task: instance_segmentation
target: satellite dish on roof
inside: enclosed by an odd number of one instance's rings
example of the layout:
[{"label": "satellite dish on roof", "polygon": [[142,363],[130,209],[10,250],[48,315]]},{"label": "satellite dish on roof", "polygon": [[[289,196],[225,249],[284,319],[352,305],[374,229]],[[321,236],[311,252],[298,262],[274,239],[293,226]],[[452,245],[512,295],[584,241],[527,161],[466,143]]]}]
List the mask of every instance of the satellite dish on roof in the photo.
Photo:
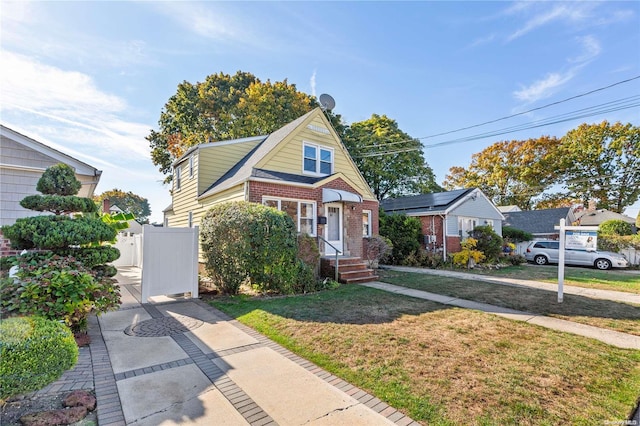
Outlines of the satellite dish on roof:
[{"label": "satellite dish on roof", "polygon": [[327,94],[321,94],[319,98],[320,106],[321,104],[322,109],[327,110],[332,110],[335,106],[335,101],[332,96],[331,96]]}]

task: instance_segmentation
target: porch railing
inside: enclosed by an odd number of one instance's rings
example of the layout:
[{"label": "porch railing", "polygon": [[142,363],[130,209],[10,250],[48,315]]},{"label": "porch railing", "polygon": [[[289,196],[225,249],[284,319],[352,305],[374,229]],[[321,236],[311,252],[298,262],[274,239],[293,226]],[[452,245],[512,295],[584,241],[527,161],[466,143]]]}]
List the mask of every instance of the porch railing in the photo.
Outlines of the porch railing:
[{"label": "porch railing", "polygon": [[337,283],[338,279],[338,270],[339,262],[338,258],[339,254],[343,254],[341,253],[343,252],[333,245],[328,241],[321,236],[318,235],[317,237],[328,245],[335,250],[335,280]]}]

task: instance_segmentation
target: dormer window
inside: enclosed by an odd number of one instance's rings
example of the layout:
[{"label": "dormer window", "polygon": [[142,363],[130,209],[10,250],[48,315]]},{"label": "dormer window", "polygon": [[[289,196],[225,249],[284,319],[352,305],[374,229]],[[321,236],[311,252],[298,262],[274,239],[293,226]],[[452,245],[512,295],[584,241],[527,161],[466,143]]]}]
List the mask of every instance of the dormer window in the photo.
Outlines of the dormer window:
[{"label": "dormer window", "polygon": [[324,175],[330,175],[333,171],[333,149],[305,142],[303,145],[303,170],[305,174]]}]

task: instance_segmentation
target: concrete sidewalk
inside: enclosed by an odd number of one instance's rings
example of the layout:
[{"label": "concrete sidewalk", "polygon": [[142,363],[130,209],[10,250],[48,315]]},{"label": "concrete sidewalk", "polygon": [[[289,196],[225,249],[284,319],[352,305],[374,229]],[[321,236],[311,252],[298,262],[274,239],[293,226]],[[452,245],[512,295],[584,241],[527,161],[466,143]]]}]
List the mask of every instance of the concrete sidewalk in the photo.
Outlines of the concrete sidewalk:
[{"label": "concrete sidewalk", "polygon": [[[522,321],[552,329],[592,338],[617,347],[628,349],[640,349],[640,336],[624,333],[551,317],[454,297],[409,288],[381,282],[369,282],[362,285],[411,297],[434,301],[442,304],[464,308],[478,310],[514,320]],[[534,281],[516,280],[505,278],[495,278],[460,272],[409,267],[385,266],[386,269],[408,272],[442,276],[470,280],[491,282],[495,284],[525,287],[554,291],[557,285]],[[598,299],[629,303],[640,304],[640,295],[624,292],[581,288],[573,286],[565,286],[565,293]]]},{"label": "concrete sidewalk", "polygon": [[[524,287],[540,289],[550,291],[557,291],[558,284],[549,283],[538,281],[517,279],[502,277],[495,277],[477,274],[437,269],[397,266],[390,266],[384,265],[385,269],[441,276],[468,280],[481,281],[503,285]],[[596,289],[564,285],[562,290],[566,294],[572,294],[592,298],[640,305],[640,294],[618,291]],[[638,279],[640,285],[640,273],[637,273]]]},{"label": "concrete sidewalk", "polygon": [[140,271],[135,268],[121,268],[117,278],[121,285],[123,304],[119,311],[104,314],[90,326],[92,333],[91,353],[93,364],[95,391],[98,404],[97,413],[99,426],[116,425],[200,424],[205,425],[303,425],[418,425],[414,421],[371,395],[332,375],[197,299],[156,298],[152,304],[140,304]]}]

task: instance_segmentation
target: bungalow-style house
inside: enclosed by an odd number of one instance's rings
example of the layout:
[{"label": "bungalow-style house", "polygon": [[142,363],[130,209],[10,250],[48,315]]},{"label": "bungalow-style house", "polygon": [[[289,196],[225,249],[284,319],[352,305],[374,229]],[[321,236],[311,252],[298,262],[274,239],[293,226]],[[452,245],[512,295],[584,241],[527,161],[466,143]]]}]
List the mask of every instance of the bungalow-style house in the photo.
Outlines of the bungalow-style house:
[{"label": "bungalow-style house", "polygon": [[[19,218],[28,217],[47,213],[41,213],[23,208],[19,203],[25,196],[39,194],[36,189],[37,183],[44,171],[49,167],[59,163],[67,164],[74,169],[76,178],[83,184],[77,196],[86,197],[93,197],[95,189],[101,176],[101,171],[85,163],[5,126],[0,124],[0,226],[11,225]],[[0,233],[0,255],[7,255],[11,253],[8,240],[3,239]]]},{"label": "bungalow-style house", "polygon": [[383,200],[380,205],[386,214],[403,214],[419,218],[421,222],[425,249],[434,252],[441,252],[446,260],[447,255],[461,250],[461,241],[468,237],[468,232],[473,230],[476,226],[490,225],[498,235],[502,235],[502,222],[504,217],[494,204],[478,188],[469,188],[444,192],[402,197]]},{"label": "bungalow-style house", "polygon": [[[341,282],[371,279],[371,270],[347,273],[346,264],[353,263],[364,266],[362,259],[367,237],[378,234],[378,201],[356,166],[340,139],[320,108],[316,108],[267,136],[260,136],[195,145],[173,163],[172,204],[164,210],[164,225],[170,227],[189,227],[198,225],[208,209],[219,203],[234,201],[245,201],[259,203],[284,211],[293,219],[299,233],[305,233],[317,238],[322,255],[332,259],[337,254],[341,257],[339,264],[345,267],[340,273]],[[348,269],[360,269],[354,266]]]}]

